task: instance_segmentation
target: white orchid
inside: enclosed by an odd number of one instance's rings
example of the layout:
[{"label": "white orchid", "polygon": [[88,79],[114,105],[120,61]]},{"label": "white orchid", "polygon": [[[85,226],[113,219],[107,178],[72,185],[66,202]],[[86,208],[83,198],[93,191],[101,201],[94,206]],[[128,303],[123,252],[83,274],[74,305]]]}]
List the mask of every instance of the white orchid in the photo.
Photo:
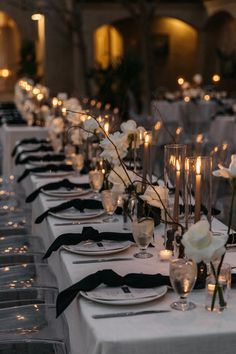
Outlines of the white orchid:
[{"label": "white orchid", "polygon": [[139,197],[146,202],[151,205],[159,208],[162,209],[167,206],[168,198],[168,188],[161,186],[148,186],[144,194]]},{"label": "white orchid", "polygon": [[115,134],[111,134],[110,133],[109,138],[104,138],[100,143],[100,145],[103,150],[103,151],[100,156],[107,160],[115,165],[119,164],[119,156],[122,160],[127,154],[127,150],[128,146],[127,138],[126,134],[118,132],[113,133]]},{"label": "white orchid", "polygon": [[93,136],[94,133],[99,126],[98,122],[94,119],[90,117],[88,117],[83,123],[83,128],[86,130],[81,134],[83,134],[83,138],[86,139],[92,136]]},{"label": "white orchid", "polygon": [[232,179],[236,178],[236,154],[232,154],[234,155],[231,155],[231,162],[228,169],[220,164],[218,165],[219,169],[220,170],[213,171],[213,175],[219,177],[223,177],[228,179]]},{"label": "white orchid", "polygon": [[64,122],[63,118],[59,117],[55,118],[51,121],[50,127],[49,125],[49,130],[53,131],[55,134],[59,134],[63,132],[64,130]]},{"label": "white orchid", "polygon": [[122,132],[128,135],[131,135],[136,134],[137,130],[137,125],[135,121],[133,120],[129,120],[126,122],[122,123],[120,127]]},{"label": "white orchid", "polygon": [[182,242],[185,248],[185,253],[187,257],[193,260],[197,263],[202,261],[207,262],[211,262],[217,260],[226,252],[225,245],[227,241],[227,235],[214,236],[210,230],[210,226],[208,220],[202,220],[191,226],[187,232],[183,235]]},{"label": "white orchid", "polygon": [[126,187],[128,187],[135,178],[135,174],[133,172],[126,169],[125,166],[117,165],[111,171],[108,177],[108,181],[112,183],[113,185],[112,190],[119,193],[123,193],[124,192]]}]

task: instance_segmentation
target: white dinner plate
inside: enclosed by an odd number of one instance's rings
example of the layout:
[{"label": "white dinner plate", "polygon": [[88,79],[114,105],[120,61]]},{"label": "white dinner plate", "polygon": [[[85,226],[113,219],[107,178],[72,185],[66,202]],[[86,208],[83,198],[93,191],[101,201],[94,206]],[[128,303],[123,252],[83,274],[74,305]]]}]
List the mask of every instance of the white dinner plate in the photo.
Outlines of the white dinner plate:
[{"label": "white dinner plate", "polygon": [[[87,292],[81,291],[80,294],[81,295],[85,298],[92,301],[103,304],[114,305],[135,305],[145,303],[156,300],[157,299],[164,296],[167,292],[168,289],[167,286],[162,286],[154,288],[153,289],[156,295],[143,297],[138,298],[116,299],[115,300],[113,296],[112,298],[112,291],[111,292],[111,298],[109,299],[108,297],[105,299],[100,298],[92,296],[91,293],[93,292]],[[144,294],[145,290],[150,291],[150,289],[140,289],[141,290],[142,290]],[[131,290],[135,288],[127,287]],[[99,291],[99,288],[95,289]],[[114,288],[108,288],[112,290],[113,289]],[[138,289],[134,289],[137,291]]]},{"label": "white dinner plate", "polygon": [[32,172],[35,176],[43,178],[52,178],[63,177],[69,175],[74,174],[74,171],[62,171],[60,172]]},{"label": "white dinner plate", "polygon": [[123,251],[129,248],[131,245],[130,241],[118,242],[110,240],[105,240],[105,241],[98,242],[104,246],[99,248],[98,243],[91,241],[84,241],[77,245],[73,246],[63,246],[64,249],[70,252],[82,255],[96,256],[107,255],[118,253]]},{"label": "white dinner plate", "polygon": [[76,188],[72,190],[68,190],[64,188],[60,188],[59,190],[47,191],[43,189],[42,190],[43,193],[48,196],[55,197],[67,197],[80,196],[85,195],[91,193],[91,189],[88,189],[84,190],[81,188]]},{"label": "white dinner plate", "polygon": [[42,166],[46,166],[48,164],[53,163],[54,165],[58,165],[64,162],[62,161],[45,161],[39,160],[41,161],[29,161],[29,164],[36,167]]},{"label": "white dinner plate", "polygon": [[97,210],[87,209],[86,208],[84,212],[81,212],[72,207],[72,208],[65,210],[67,211],[63,211],[56,213],[50,212],[49,214],[57,218],[62,219],[71,220],[75,220],[90,219],[98,217],[104,214],[106,212],[102,209],[103,210]]}]

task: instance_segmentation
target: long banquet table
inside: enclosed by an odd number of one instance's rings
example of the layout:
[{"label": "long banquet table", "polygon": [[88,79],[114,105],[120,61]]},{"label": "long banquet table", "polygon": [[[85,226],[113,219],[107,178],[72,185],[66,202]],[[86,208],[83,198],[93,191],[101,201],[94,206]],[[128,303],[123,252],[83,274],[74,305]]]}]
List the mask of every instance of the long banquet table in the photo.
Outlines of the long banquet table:
[{"label": "long banquet table", "polygon": [[[137,316],[125,318],[99,319],[93,319],[91,315],[147,309],[170,309],[169,304],[178,297],[171,290],[163,297],[147,304],[128,306],[114,306],[104,305],[89,301],[80,296],[66,309],[65,313],[69,328],[71,348],[72,354],[189,354],[214,354],[218,353],[225,354],[232,354],[236,352],[236,292],[234,288],[230,294],[228,308],[221,314],[207,312],[204,307],[205,295],[203,290],[193,291],[190,295],[191,300],[198,306],[195,310],[184,312],[173,310],[167,313],[151,314],[144,316]],[[133,272],[141,272],[151,274],[159,273],[168,274],[168,262],[160,262],[157,255],[162,243],[163,226],[159,225],[155,230],[156,247],[148,250],[153,253],[154,257],[144,260],[134,258],[130,261],[88,264],[82,265],[72,263],[73,261],[90,258],[85,256],[76,255],[63,250],[53,253],[48,260],[58,280],[60,290],[64,289],[90,274],[103,269],[112,269],[122,275]],[[58,235],[67,232],[78,232],[82,231],[82,225],[56,226],[54,224],[63,221],[50,216],[40,225],[34,224],[34,219],[49,207],[59,204],[62,200],[49,201],[51,198],[41,193],[33,203],[32,210],[33,232],[42,238],[47,248]],[[52,181],[52,179],[42,178],[31,175],[21,182],[27,195],[41,185]],[[90,226],[102,231],[115,231],[122,232],[122,220],[116,223],[103,223]],[[231,264],[231,266],[236,266],[235,248],[226,255],[225,261]],[[118,257],[132,257],[136,250],[136,246],[132,246]],[[214,219],[213,224],[213,230],[226,231],[226,226]],[[87,176],[78,178],[78,182],[86,182]]]}]

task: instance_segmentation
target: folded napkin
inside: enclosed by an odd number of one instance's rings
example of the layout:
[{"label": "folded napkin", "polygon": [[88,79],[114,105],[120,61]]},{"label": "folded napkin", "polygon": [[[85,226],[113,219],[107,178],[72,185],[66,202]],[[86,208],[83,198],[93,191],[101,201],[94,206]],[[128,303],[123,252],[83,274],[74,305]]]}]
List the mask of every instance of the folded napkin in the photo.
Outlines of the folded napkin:
[{"label": "folded napkin", "polygon": [[18,161],[17,162],[16,164],[26,164],[34,161],[51,162],[57,161],[61,162],[65,160],[65,155],[63,154],[46,154],[48,155],[38,156],[32,155],[25,157],[25,158]]},{"label": "folded napkin", "polygon": [[48,145],[40,145],[40,146],[34,149],[28,150],[24,150],[18,153],[15,159],[15,164],[19,164],[20,162],[21,156],[26,153],[44,152],[54,151],[53,150],[52,146]]},{"label": "folded napkin", "polygon": [[[83,213],[84,209],[93,209],[95,210],[98,209],[103,209],[102,202],[97,200],[91,199],[75,199],[68,201],[61,204],[57,206],[50,208],[42,214],[36,218],[35,223],[38,224],[42,222],[48,215],[51,212],[55,213],[61,211],[68,209],[72,207],[73,207]],[[116,210],[116,214],[122,214],[122,210],[119,206]]]},{"label": "folded napkin", "polygon": [[[80,281],[59,293],[56,303],[57,317],[66,309],[78,294],[81,291],[89,291],[93,290],[97,287],[102,284],[112,287],[117,287],[125,285],[135,288],[149,288],[161,286],[165,285],[167,286],[171,286],[169,276],[165,276],[159,273],[154,275],[139,273],[131,273],[124,276],[123,277],[116,273],[110,269],[105,269],[92,274],[84,278]],[[201,283],[200,287],[197,281],[194,288],[199,290],[202,286]]]},{"label": "folded napkin", "polygon": [[56,251],[63,245],[76,245],[83,241],[90,240],[94,241],[95,242],[100,242],[103,240],[113,240],[122,242],[124,241],[128,241],[135,242],[132,233],[127,233],[105,232],[101,232],[101,233],[97,230],[91,227],[83,227],[82,233],[68,233],[62,234],[55,239],[55,240],[50,246],[45,254],[43,258],[44,259],[48,258],[52,253],[52,252]]},{"label": "folded napkin", "polygon": [[66,188],[68,190],[72,190],[75,188],[88,189],[90,188],[90,184],[86,183],[75,183],[71,182],[67,179],[63,179],[62,181],[50,183],[44,185],[40,187],[31,193],[26,199],[26,203],[34,201],[42,190],[50,191],[59,189],[62,187]]},{"label": "folded napkin", "polygon": [[73,167],[71,165],[67,165],[63,164],[59,165],[50,164],[42,167],[37,167],[26,169],[25,170],[22,174],[17,180],[17,182],[20,182],[25,178],[31,173],[33,172],[38,173],[49,172],[47,171],[54,172],[62,171],[67,172],[74,171]]},{"label": "folded napkin", "polygon": [[103,284],[113,287],[117,287],[125,285],[130,286],[136,288],[149,288],[166,285],[170,285],[170,281],[168,276],[164,276],[160,274],[151,275],[147,274],[137,273],[132,273],[128,274],[123,277],[113,271],[109,269],[105,269],[92,274],[86,277],[80,281],[59,293],[56,303],[57,317],[65,310],[74,299],[80,291],[90,291]]},{"label": "folded napkin", "polygon": [[50,144],[49,140],[45,139],[28,138],[20,140],[18,143],[17,142],[13,150],[12,151],[11,156],[14,157],[17,151],[18,147],[22,145],[33,144]]}]

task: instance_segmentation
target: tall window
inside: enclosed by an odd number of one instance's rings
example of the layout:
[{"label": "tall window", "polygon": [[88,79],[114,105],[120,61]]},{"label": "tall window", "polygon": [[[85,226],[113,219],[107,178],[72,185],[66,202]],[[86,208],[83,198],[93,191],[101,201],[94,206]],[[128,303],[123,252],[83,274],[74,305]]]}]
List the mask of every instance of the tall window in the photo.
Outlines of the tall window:
[{"label": "tall window", "polygon": [[117,30],[113,26],[109,25],[104,25],[96,30],[94,34],[94,42],[95,62],[103,68],[107,68],[111,64],[119,59],[123,54],[123,41],[121,36]]}]

